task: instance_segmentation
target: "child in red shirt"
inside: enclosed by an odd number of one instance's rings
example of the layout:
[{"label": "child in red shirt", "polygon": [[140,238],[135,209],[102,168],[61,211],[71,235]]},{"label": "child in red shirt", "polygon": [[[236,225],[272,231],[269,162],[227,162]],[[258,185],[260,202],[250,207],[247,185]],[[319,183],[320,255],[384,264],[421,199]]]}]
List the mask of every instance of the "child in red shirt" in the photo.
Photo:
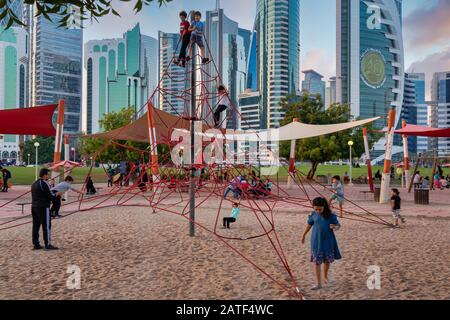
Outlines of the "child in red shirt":
[{"label": "child in red shirt", "polygon": [[187,19],[187,14],[185,11],[181,11],[179,15],[181,21],[180,24],[180,40],[182,44],[181,47],[178,59],[176,61],[175,59],[175,64],[185,67],[186,59],[186,51],[189,45],[191,36],[190,25],[189,21]]}]

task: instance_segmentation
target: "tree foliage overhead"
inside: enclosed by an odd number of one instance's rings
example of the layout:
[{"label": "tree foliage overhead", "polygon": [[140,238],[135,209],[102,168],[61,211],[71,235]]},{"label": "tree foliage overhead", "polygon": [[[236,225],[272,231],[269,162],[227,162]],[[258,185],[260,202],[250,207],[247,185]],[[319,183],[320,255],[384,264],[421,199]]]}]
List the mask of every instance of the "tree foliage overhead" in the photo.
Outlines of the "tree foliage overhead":
[{"label": "tree foliage overhead", "polygon": [[[36,160],[36,148],[34,147],[34,143],[37,142],[39,143],[38,154],[38,160],[39,164],[53,163],[55,138],[53,137],[42,137],[38,136],[32,140],[25,141],[23,151],[22,159],[27,162],[27,164],[34,164]],[[30,154],[30,163],[28,163],[28,158],[28,154]]]},{"label": "tree foliage overhead", "polygon": [[[83,158],[87,160],[96,155],[98,151],[102,150],[97,156],[96,161],[103,163],[118,163],[121,161],[142,162],[140,161],[150,162],[149,155],[150,148],[148,143],[129,141],[118,140],[113,143],[109,140],[96,138],[83,138],[79,140],[78,149]],[[127,108],[124,108],[117,112],[112,112],[103,115],[103,119],[99,120],[99,124],[103,131],[111,131],[122,127],[134,121],[135,113],[134,107],[131,106]],[[170,148],[166,145],[158,145],[159,163],[169,162]]]},{"label": "tree foliage overhead", "polygon": [[[36,6],[36,16],[42,16],[51,21],[58,24],[61,27],[67,27],[73,17],[74,12],[76,12],[81,20],[93,20],[98,21],[98,19],[109,14],[120,16],[120,15],[113,5],[112,0],[77,0],[65,1],[27,0],[23,0],[24,4]],[[22,25],[24,24],[18,17],[18,13],[13,11],[12,6],[12,0],[0,0],[0,20],[7,20],[6,28],[11,27],[15,23]],[[160,6],[173,0],[116,0],[123,2],[132,2],[134,12],[138,13],[142,10],[144,5],[149,5],[154,2],[158,2]],[[53,21],[54,17],[58,21]]]},{"label": "tree foliage overhead", "polygon": [[[345,158],[349,159],[349,152],[348,141],[352,140],[354,142],[353,149],[353,156],[360,157],[364,152],[364,145],[361,127],[332,134],[306,139],[297,140],[295,155],[297,160],[306,161],[310,161],[312,165],[311,169],[308,174],[308,178],[313,178],[318,165],[323,162],[336,160]],[[291,98],[286,98],[281,102],[281,106],[285,112],[285,118],[281,121],[281,125],[286,125],[292,122],[295,117],[300,122],[307,124],[323,125],[328,124],[336,124],[350,121],[350,106],[343,104],[334,104],[325,111],[320,96],[313,97],[305,93],[298,101]],[[290,146],[290,142],[282,142],[280,146],[280,154],[289,159]],[[371,132],[372,125],[368,123],[367,127],[369,132],[369,148],[380,137],[375,133]]]}]

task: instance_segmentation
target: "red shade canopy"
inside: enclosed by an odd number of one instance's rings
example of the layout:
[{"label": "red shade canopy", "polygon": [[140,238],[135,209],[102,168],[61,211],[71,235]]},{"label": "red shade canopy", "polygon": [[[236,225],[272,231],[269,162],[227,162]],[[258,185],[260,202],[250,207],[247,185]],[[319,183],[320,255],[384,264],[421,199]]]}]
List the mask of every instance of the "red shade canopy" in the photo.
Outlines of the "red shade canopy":
[{"label": "red shade canopy", "polygon": [[41,136],[56,136],[56,131],[52,122],[53,113],[57,107],[57,104],[28,108],[0,110],[0,134],[36,135]]},{"label": "red shade canopy", "polygon": [[396,134],[405,134],[409,136],[435,137],[450,137],[450,128],[435,128],[423,126],[414,125],[408,124],[405,128],[398,130],[395,131]]},{"label": "red shade canopy", "polygon": [[65,160],[54,164],[54,165],[49,168],[52,170],[59,170],[60,168],[69,169],[76,167],[80,167],[81,165],[80,163],[72,161],[66,160]]}]

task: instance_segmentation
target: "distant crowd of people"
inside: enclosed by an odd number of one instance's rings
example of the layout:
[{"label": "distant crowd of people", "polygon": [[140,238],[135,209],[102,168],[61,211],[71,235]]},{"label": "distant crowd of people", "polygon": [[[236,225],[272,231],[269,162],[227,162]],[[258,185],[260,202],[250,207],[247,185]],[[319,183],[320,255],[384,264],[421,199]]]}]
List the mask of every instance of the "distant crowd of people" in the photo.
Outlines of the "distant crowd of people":
[{"label": "distant crowd of people", "polygon": [[265,181],[259,177],[258,178],[256,174],[253,170],[249,182],[246,175],[240,175],[230,180],[230,181],[225,191],[223,196],[225,200],[230,192],[234,193],[233,194],[233,198],[238,199],[247,195],[255,196],[256,198],[261,197],[265,197],[271,194],[272,188],[272,183],[268,180]]}]

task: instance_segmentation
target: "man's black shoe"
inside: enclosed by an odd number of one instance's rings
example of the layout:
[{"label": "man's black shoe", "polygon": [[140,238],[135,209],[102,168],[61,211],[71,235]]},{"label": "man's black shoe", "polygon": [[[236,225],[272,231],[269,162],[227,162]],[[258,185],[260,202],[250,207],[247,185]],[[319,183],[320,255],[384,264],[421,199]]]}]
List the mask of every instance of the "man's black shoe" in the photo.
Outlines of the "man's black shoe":
[{"label": "man's black shoe", "polygon": [[33,250],[38,250],[43,249],[43,247],[39,245],[38,246],[34,246]]}]

